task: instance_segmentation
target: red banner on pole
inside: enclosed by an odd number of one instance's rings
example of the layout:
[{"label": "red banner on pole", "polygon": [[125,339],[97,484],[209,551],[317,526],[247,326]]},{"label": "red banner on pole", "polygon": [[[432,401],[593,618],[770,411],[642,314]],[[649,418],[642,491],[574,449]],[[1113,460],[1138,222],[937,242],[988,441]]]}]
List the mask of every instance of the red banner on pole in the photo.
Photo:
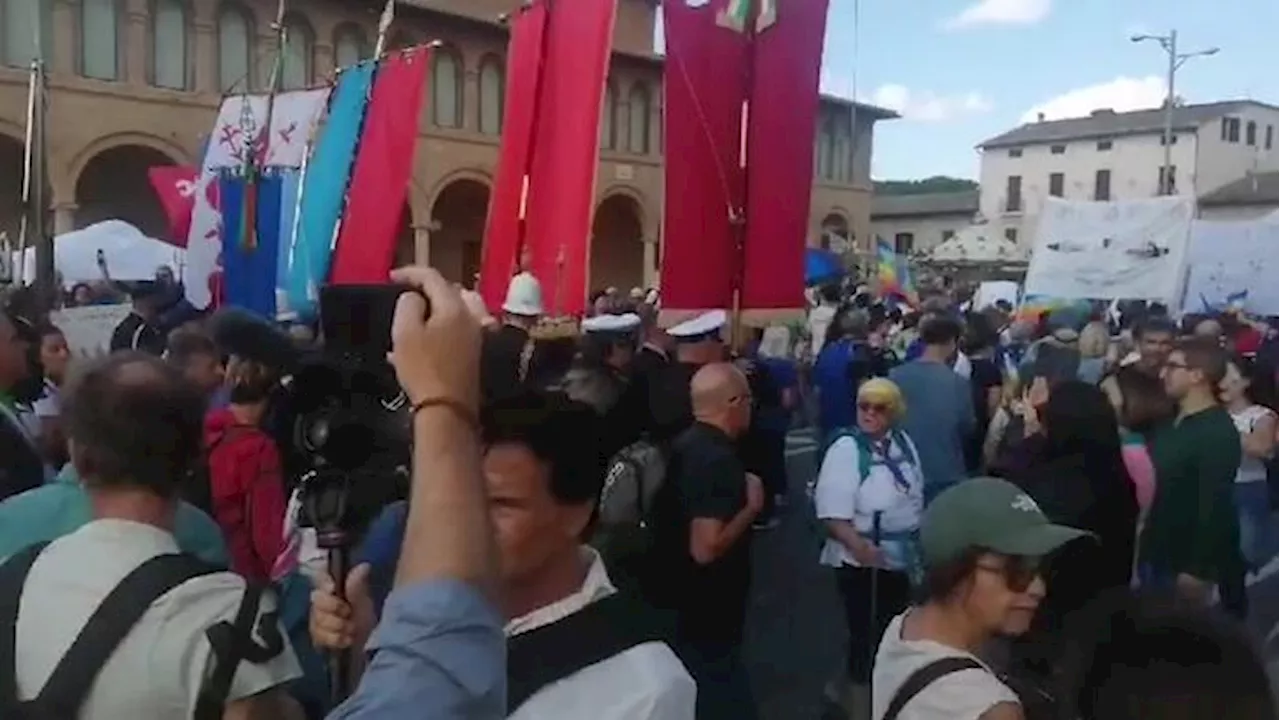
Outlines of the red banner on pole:
[{"label": "red banner on pole", "polygon": [[548,314],[583,314],[586,305],[591,229],[599,155],[599,124],[612,44],[616,0],[577,0],[551,3],[545,30],[544,68],[540,79],[527,208],[527,243],[531,258],[531,270],[541,283]]},{"label": "red banner on pole", "polygon": [[151,167],[148,171],[148,177],[165,212],[169,227],[169,236],[164,240],[180,248],[186,248],[196,198],[198,170],[191,166],[172,165]]},{"label": "red banner on pole", "polygon": [[753,43],[753,65],[748,138],[747,225],[743,262],[742,309],[755,314],[776,310],[792,310],[804,307],[804,260],[813,177],[813,150],[819,104],[819,78],[828,0],[791,0],[768,3],[769,9],[761,13]]},{"label": "red banner on pole", "polygon": [[518,260],[521,229],[520,216],[532,144],[537,104],[538,78],[541,71],[544,34],[547,22],[547,9],[545,3],[537,3],[518,10],[511,21],[499,157],[489,204],[482,254],[479,291],[489,309],[498,313]]},{"label": "red banner on pole", "polygon": [[743,104],[747,96],[747,72],[751,46],[735,11],[742,0],[714,0],[697,8],[682,0],[669,0],[663,3],[666,54],[664,82],[664,209],[661,289],[664,312],[731,308],[736,274],[740,265],[730,213],[744,205],[744,176],[740,163]]},{"label": "red banner on pole", "polygon": [[392,53],[382,61],[375,79],[349,188],[347,204],[332,262],[331,281],[336,284],[382,283],[387,281],[393,261],[402,212],[412,172],[422,99],[431,55],[425,46]]}]

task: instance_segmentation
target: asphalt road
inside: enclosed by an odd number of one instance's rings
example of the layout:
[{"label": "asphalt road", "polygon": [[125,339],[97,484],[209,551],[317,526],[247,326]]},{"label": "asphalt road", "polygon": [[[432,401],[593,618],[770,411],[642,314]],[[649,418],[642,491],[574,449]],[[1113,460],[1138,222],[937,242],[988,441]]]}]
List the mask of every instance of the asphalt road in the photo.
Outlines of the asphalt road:
[{"label": "asphalt road", "polygon": [[[823,706],[822,689],[842,666],[845,649],[844,623],[832,576],[816,563],[820,542],[805,495],[805,486],[816,474],[818,446],[810,432],[796,429],[787,438],[790,507],[778,528],[757,534],[753,549],[753,585],[746,636],[746,660],[763,720],[819,720]],[[1249,624],[1267,659],[1274,690],[1277,682],[1277,635],[1278,591],[1275,561],[1249,584],[1251,615]]]}]

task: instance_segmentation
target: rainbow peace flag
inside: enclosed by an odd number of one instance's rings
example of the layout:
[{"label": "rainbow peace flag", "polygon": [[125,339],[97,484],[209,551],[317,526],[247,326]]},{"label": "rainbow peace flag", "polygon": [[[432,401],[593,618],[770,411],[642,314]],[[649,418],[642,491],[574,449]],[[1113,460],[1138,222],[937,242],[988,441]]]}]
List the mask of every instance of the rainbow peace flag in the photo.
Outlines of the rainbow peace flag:
[{"label": "rainbow peace flag", "polygon": [[883,238],[876,236],[876,246],[877,270],[876,274],[878,294],[883,298],[895,298],[903,300],[912,305],[918,304],[919,300],[906,258],[898,255],[891,244]]}]

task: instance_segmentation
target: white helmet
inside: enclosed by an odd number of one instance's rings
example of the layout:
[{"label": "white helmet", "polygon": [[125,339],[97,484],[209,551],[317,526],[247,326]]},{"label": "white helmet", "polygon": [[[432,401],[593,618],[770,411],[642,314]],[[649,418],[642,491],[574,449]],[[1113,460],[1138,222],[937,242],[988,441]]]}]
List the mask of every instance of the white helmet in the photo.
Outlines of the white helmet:
[{"label": "white helmet", "polygon": [[542,291],[538,281],[530,272],[521,272],[513,277],[509,284],[505,301],[502,307],[503,311],[510,314],[531,317],[543,315]]}]

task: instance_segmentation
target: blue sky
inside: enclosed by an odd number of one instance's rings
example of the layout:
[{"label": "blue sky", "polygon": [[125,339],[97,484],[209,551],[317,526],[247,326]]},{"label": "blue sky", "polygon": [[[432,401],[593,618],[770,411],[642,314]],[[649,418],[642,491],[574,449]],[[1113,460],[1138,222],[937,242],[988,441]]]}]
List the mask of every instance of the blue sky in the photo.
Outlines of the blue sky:
[{"label": "blue sky", "polygon": [[1134,33],[1165,33],[1177,27],[1180,50],[1190,51],[1219,46],[1218,55],[1190,59],[1177,74],[1177,92],[1191,103],[1245,97],[1276,104],[1280,83],[1277,0],[832,0],[824,49],[823,90],[888,106],[902,112],[905,118],[877,124],[872,175],[879,179],[915,178],[941,174],[975,178],[978,162],[974,146],[983,139],[1011,128],[1043,109],[1050,118],[1082,115],[1102,106],[1125,110],[1157,106],[1163,98],[1165,55],[1157,44],[1129,42]]}]

